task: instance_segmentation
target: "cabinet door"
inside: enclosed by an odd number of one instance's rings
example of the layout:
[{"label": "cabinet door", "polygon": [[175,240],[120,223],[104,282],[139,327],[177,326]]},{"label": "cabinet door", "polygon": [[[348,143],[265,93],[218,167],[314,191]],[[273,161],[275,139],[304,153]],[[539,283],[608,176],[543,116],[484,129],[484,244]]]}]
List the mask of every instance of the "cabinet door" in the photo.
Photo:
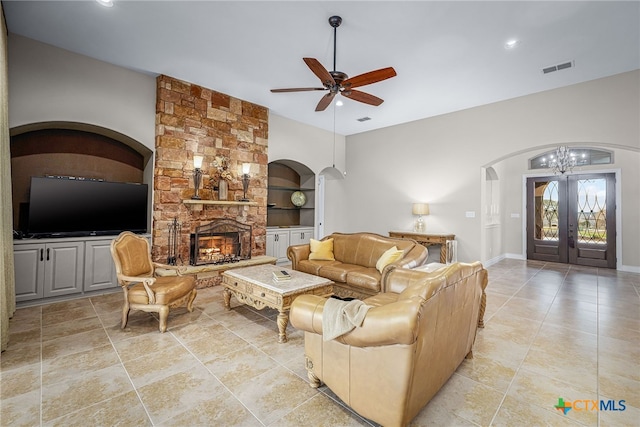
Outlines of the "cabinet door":
[{"label": "cabinet door", "polygon": [[311,238],[314,238],[314,228],[303,228],[299,229],[291,230],[290,245],[295,245],[308,244]]},{"label": "cabinet door", "polygon": [[112,289],[118,286],[115,268],[110,249],[111,240],[102,240],[100,241],[89,241],[85,242],[85,256],[84,263],[85,267],[84,276],[84,284],[83,288],[84,292],[104,289]]},{"label": "cabinet door", "polygon": [[287,254],[287,250],[289,246],[289,231],[277,232],[277,242],[276,255],[274,255],[277,259],[277,263],[286,262],[288,261]]},{"label": "cabinet door", "polygon": [[43,296],[44,274],[44,261],[45,245],[41,244],[27,244],[25,245],[18,245],[14,246],[15,285],[16,301],[26,301],[36,299],[41,299]]},{"label": "cabinet door", "polygon": [[48,297],[78,293],[82,292],[84,262],[84,242],[62,242],[60,243],[51,243],[46,245],[44,259],[45,267],[44,297]]},{"label": "cabinet door", "polygon": [[268,231],[266,235],[266,255],[271,256],[277,258],[277,263],[282,263],[288,261],[287,254],[287,249],[289,245],[289,231]]}]

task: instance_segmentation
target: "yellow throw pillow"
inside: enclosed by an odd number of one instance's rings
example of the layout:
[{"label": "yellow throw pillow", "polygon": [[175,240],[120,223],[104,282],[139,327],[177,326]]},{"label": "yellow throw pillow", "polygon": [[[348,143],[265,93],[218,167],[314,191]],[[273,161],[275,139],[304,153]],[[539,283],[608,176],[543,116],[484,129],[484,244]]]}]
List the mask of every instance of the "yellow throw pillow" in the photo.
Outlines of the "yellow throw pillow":
[{"label": "yellow throw pillow", "polygon": [[381,274],[386,266],[402,258],[404,252],[402,250],[398,250],[396,246],[393,246],[382,254],[378,260],[376,264],[376,268]]},{"label": "yellow throw pillow", "polygon": [[334,249],[334,238],[329,238],[329,239],[322,241],[310,239],[310,250],[311,252],[308,259],[311,260],[335,260],[333,249]]}]

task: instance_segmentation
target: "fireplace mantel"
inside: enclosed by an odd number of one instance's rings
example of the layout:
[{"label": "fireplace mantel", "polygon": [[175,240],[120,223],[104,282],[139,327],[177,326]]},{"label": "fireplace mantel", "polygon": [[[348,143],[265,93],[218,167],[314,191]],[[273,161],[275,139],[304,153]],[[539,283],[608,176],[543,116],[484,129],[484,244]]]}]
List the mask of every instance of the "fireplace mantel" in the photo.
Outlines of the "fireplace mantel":
[{"label": "fireplace mantel", "polygon": [[258,206],[257,202],[228,201],[206,200],[186,199],[182,201],[186,205],[229,205],[252,206]]}]

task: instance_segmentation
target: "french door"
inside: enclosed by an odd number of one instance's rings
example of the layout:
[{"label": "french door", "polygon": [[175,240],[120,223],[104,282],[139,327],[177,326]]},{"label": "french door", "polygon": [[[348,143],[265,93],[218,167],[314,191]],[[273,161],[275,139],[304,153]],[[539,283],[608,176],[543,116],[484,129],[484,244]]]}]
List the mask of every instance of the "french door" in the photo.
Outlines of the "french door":
[{"label": "french door", "polygon": [[531,178],[527,178],[527,259],[609,268],[616,268],[615,173],[601,173],[599,174],[577,174]]}]

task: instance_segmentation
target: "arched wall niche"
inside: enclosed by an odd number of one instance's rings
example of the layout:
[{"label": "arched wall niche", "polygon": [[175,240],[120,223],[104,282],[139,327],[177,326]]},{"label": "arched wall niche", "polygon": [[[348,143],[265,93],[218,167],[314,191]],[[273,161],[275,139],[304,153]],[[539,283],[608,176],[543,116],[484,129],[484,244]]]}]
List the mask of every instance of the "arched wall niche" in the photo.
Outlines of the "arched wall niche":
[{"label": "arched wall niche", "polygon": [[73,122],[42,122],[15,127],[10,130],[10,139],[13,215],[14,229],[18,229],[20,224],[20,213],[29,201],[30,182],[32,176],[69,176],[120,182],[130,182],[141,183],[145,182],[145,169],[152,157],[153,152],[138,141],[120,133],[99,126]]}]

